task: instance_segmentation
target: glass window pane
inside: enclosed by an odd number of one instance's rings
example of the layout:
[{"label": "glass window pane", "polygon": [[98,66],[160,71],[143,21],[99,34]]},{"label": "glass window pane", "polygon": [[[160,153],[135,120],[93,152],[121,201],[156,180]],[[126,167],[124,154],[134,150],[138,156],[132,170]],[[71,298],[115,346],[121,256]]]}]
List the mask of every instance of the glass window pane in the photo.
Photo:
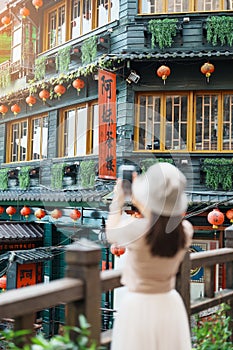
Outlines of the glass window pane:
[{"label": "glass window pane", "polygon": [[223,111],[223,144],[222,149],[225,150],[232,150],[233,148],[233,95],[226,95],[224,96]]},{"label": "glass window pane", "polygon": [[92,123],[93,127],[92,132],[92,153],[94,154],[98,154],[99,148],[99,117],[98,110],[98,106],[97,104],[93,106],[92,107]]},{"label": "glass window pane", "polygon": [[97,16],[98,20],[97,21],[97,25],[98,27],[103,25],[107,23],[108,23],[109,10],[108,1],[104,0],[98,0],[97,11]]},{"label": "glass window pane", "polygon": [[224,0],[224,10],[233,10],[233,0]]},{"label": "glass window pane", "polygon": [[48,117],[38,117],[40,118],[33,119],[32,122],[32,134],[31,145],[32,151],[30,159],[42,159],[47,158],[47,154],[48,134]]},{"label": "glass window pane", "polygon": [[187,0],[168,0],[168,12],[187,12],[189,9],[189,1]]},{"label": "glass window pane", "polygon": [[64,130],[64,156],[74,156],[75,154],[75,110],[70,110],[72,111],[68,111],[65,113]]},{"label": "glass window pane", "polygon": [[86,107],[82,107],[77,109],[77,116],[76,135],[77,148],[76,155],[77,155],[81,156],[86,154],[86,150],[87,134],[87,109]]},{"label": "glass window pane", "polygon": [[18,160],[18,153],[19,141],[18,143],[19,137],[19,123],[15,124],[13,124],[11,129],[12,134],[11,143],[11,161],[13,162]]},{"label": "glass window pane", "polygon": [[80,27],[81,20],[80,16],[81,12],[80,11],[80,0],[72,0],[72,6],[71,29],[71,37],[72,39],[81,35]]},{"label": "glass window pane", "polygon": [[195,11],[215,11],[220,9],[220,1],[222,0],[196,0],[195,3]]},{"label": "glass window pane", "polygon": [[119,19],[119,0],[112,0],[111,3],[111,10],[110,8],[111,14],[111,21],[113,21]]},{"label": "glass window pane", "polygon": [[141,13],[159,13],[163,12],[163,1],[161,0],[141,0]]},{"label": "glass window pane", "polygon": [[91,26],[92,18],[92,11],[91,0],[83,0],[83,8],[82,25],[82,34],[89,32],[92,28]]}]

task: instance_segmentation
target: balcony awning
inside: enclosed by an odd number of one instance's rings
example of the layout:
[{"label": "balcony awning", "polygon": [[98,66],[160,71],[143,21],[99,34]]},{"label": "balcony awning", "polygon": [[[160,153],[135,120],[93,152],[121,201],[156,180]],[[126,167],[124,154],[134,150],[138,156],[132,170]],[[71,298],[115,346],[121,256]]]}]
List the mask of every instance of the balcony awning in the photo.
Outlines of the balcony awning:
[{"label": "balcony awning", "polygon": [[15,241],[28,241],[39,240],[43,238],[43,229],[39,224],[35,223],[21,223],[23,222],[18,223],[4,222],[0,222],[0,242]]},{"label": "balcony awning", "polygon": [[11,260],[20,264],[38,263],[44,261],[50,260],[54,258],[54,254],[55,255],[61,252],[61,248],[46,247],[40,247],[42,248],[38,248],[25,250],[10,251],[1,255],[0,256],[0,264],[5,262],[6,264],[8,261],[11,256]]}]

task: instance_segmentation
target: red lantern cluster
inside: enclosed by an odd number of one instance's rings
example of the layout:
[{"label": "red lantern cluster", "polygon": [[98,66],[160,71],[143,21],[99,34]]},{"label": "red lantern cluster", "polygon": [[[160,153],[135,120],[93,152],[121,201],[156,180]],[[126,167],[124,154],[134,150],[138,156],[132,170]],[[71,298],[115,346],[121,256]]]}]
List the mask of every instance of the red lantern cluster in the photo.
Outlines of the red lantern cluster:
[{"label": "red lantern cluster", "polygon": [[2,17],[1,21],[4,26],[6,26],[10,24],[11,22],[11,18],[9,16],[5,16],[3,17]]},{"label": "red lantern cluster", "polygon": [[36,9],[37,10],[41,7],[43,6],[43,0],[32,0],[33,7],[34,5]]},{"label": "red lantern cluster", "polygon": [[31,209],[29,207],[25,206],[21,209],[20,213],[23,217],[24,216],[27,220],[28,218],[31,213]]},{"label": "red lantern cluster", "polygon": [[62,84],[59,84],[54,87],[54,91],[58,96],[59,97],[65,93],[66,91],[65,85],[64,87]]},{"label": "red lantern cluster", "polygon": [[54,209],[51,213],[52,214],[50,214],[52,218],[57,220],[58,219],[62,217],[62,211],[58,209]]},{"label": "red lantern cluster", "polygon": [[44,89],[40,91],[39,96],[43,101],[45,103],[48,98],[50,98],[50,92],[48,90]]},{"label": "red lantern cluster", "polygon": [[11,206],[9,206],[8,208],[7,206],[6,212],[10,217],[11,220],[13,218],[11,217],[15,214],[16,214],[17,211],[15,207]]},{"label": "red lantern cluster", "polygon": [[223,224],[225,217],[224,219],[224,214],[218,209],[214,209],[208,214],[207,219],[210,224],[212,224],[212,227],[215,229],[217,229],[219,225]]},{"label": "red lantern cluster", "polygon": [[230,220],[231,223],[233,223],[233,209],[229,209],[226,213],[226,217]]},{"label": "red lantern cluster", "polygon": [[171,71],[169,67],[165,65],[160,66],[157,70],[157,74],[159,78],[160,77],[164,82],[165,85],[165,82],[168,76],[170,75]]},{"label": "red lantern cluster", "polygon": [[77,94],[79,95],[79,91],[80,92],[83,87],[84,89],[85,83],[82,79],[78,78],[75,80],[74,80],[72,84],[75,89],[77,90]]},{"label": "red lantern cluster", "polygon": [[4,207],[0,206],[0,214],[1,216],[4,212],[5,211]]},{"label": "red lantern cluster", "polygon": [[201,66],[201,73],[205,75],[207,79],[207,82],[209,82],[209,79],[211,75],[214,71],[215,69],[214,65],[208,62],[207,62]]},{"label": "red lantern cluster", "polygon": [[2,115],[3,117],[8,111],[8,107],[7,106],[2,104],[1,106],[0,104],[0,112]]},{"label": "red lantern cluster", "polygon": [[81,218],[81,212],[77,209],[73,209],[70,214],[70,218],[75,222],[79,219]]},{"label": "red lantern cluster", "polygon": [[25,18],[29,16],[30,14],[30,10],[28,8],[24,7],[20,9],[20,16],[21,14],[22,18]]},{"label": "red lantern cluster", "polygon": [[35,97],[31,95],[29,95],[26,99],[26,103],[31,107],[35,104],[36,104],[37,101]]},{"label": "red lantern cluster", "polygon": [[118,244],[113,244],[110,246],[110,250],[112,254],[117,256],[118,257],[119,257],[124,254],[126,250],[125,247],[117,245]]},{"label": "red lantern cluster", "polygon": [[39,208],[39,209],[36,210],[34,214],[36,217],[36,218],[40,220],[45,217],[46,213],[44,209]]},{"label": "red lantern cluster", "polygon": [[11,106],[11,110],[14,114],[16,116],[19,112],[20,114],[21,109],[19,105],[17,104],[15,104]]},{"label": "red lantern cluster", "polygon": [[6,275],[5,275],[1,277],[0,280],[0,288],[5,290],[7,286],[7,279]]}]

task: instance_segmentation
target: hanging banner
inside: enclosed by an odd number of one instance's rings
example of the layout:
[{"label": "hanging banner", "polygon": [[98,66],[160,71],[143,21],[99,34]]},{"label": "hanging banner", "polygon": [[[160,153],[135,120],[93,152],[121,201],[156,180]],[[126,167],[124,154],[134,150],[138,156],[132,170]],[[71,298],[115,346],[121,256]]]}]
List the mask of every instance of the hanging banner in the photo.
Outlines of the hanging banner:
[{"label": "hanging banner", "polygon": [[98,94],[99,116],[99,178],[108,179],[116,179],[116,74],[103,70],[99,70],[98,77],[99,77],[98,84]]},{"label": "hanging banner", "polygon": [[36,264],[34,263],[30,263],[32,264],[18,264],[17,273],[17,283],[16,288],[20,288],[36,284]]}]

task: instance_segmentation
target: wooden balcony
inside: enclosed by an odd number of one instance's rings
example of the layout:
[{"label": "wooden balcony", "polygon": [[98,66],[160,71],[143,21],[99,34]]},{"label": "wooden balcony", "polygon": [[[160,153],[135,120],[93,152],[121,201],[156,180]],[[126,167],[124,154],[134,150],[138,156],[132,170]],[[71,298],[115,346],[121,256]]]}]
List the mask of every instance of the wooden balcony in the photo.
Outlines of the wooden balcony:
[{"label": "wooden balcony", "polygon": [[[99,263],[101,256],[100,248],[87,241],[73,244],[67,247],[66,257],[67,269],[65,278],[53,281],[48,284],[41,284],[27,287],[15,290],[7,291],[0,296],[0,319],[10,318],[15,320],[15,330],[24,329],[33,329],[34,318],[35,312],[47,308],[60,304],[66,304],[66,324],[71,326],[78,325],[78,318],[79,314],[84,314],[91,325],[91,338],[96,340],[97,344],[101,344],[106,345],[111,342],[111,330],[101,332],[101,293],[117,288],[121,286],[120,280],[121,272],[116,270],[99,271]],[[187,253],[177,276],[177,289],[180,293],[184,301],[189,317],[194,314],[220,304],[226,302],[232,306],[233,300],[233,249],[228,247],[219,249],[197,253]],[[190,303],[190,269],[201,266],[205,267],[205,287],[204,296],[194,302]],[[226,281],[226,288],[220,292],[214,293],[214,265],[225,263],[227,268]],[[226,230],[226,242],[228,246],[232,246],[232,226]],[[232,317],[233,312],[232,308],[229,313]]]}]

